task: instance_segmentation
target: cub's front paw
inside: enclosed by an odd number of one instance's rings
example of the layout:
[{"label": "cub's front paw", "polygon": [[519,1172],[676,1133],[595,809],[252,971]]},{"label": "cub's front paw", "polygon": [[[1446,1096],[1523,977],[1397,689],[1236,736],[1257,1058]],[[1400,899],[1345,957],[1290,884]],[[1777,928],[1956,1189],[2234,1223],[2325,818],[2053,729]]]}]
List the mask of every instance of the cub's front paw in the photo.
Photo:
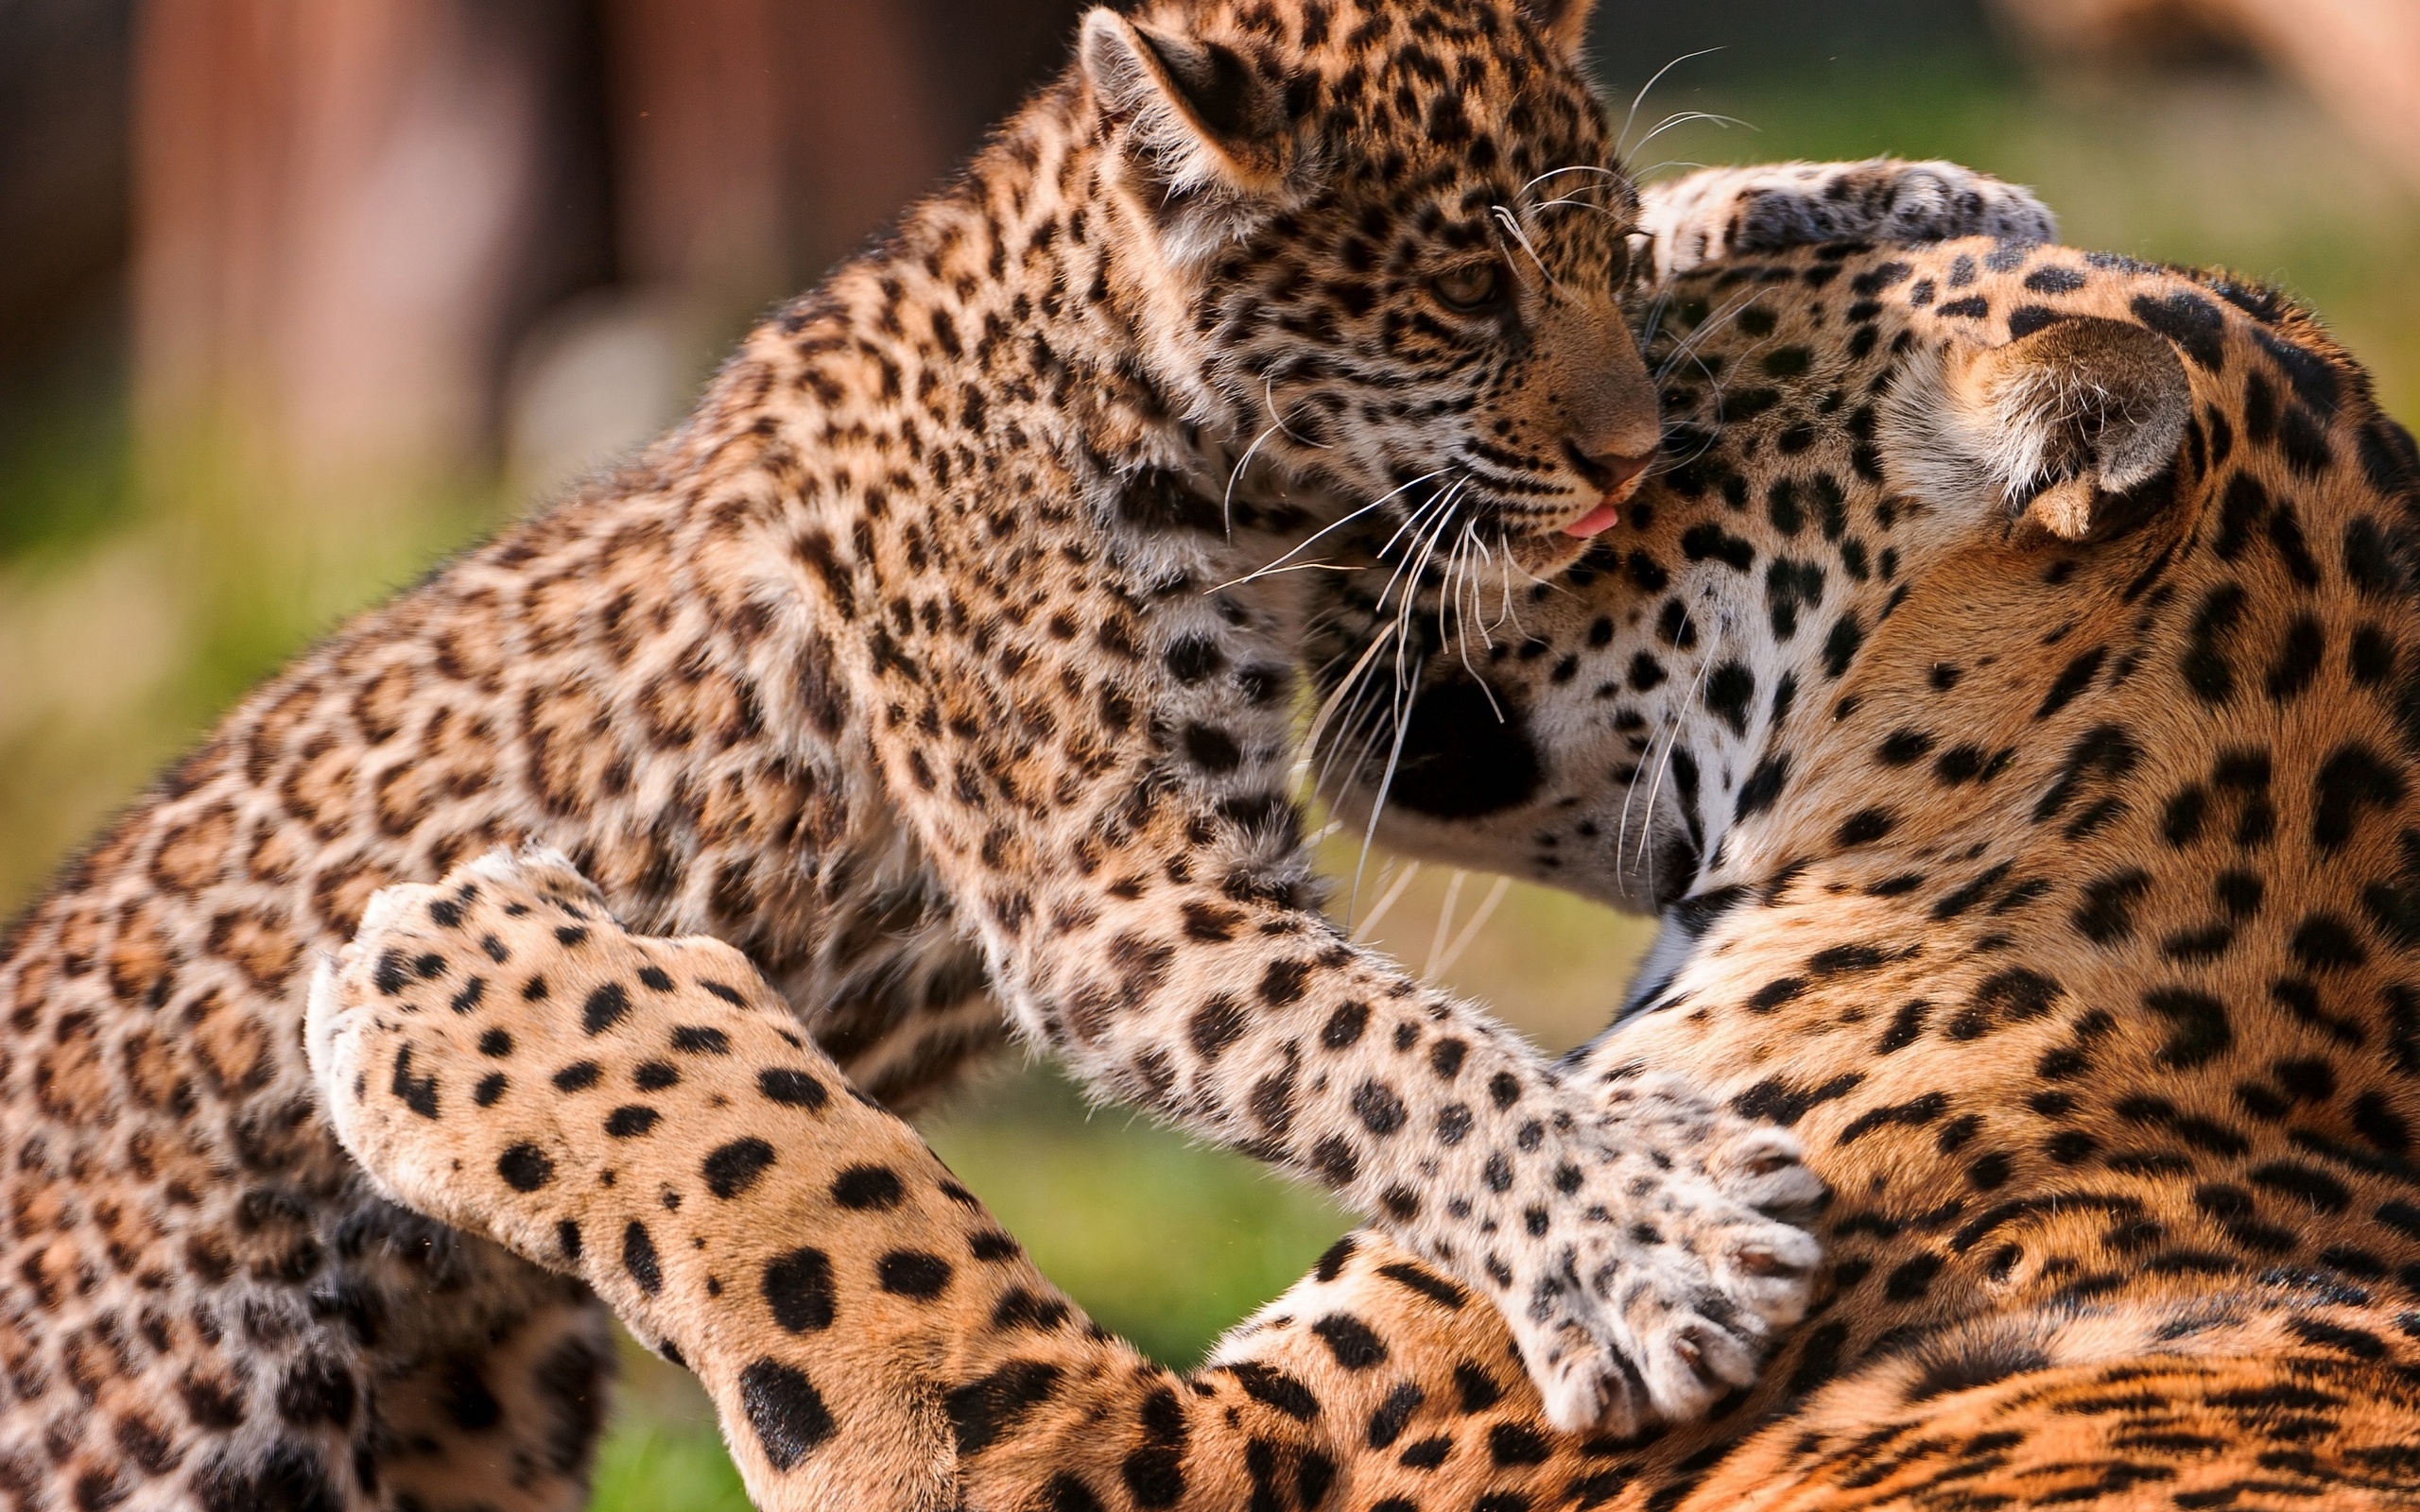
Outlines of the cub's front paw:
[{"label": "cub's front paw", "polygon": [[1551,1177],[1554,1193],[1530,1204],[1505,1267],[1515,1279],[1503,1302],[1553,1423],[1570,1432],[1601,1426],[1619,1435],[1702,1416],[1724,1392],[1751,1384],[1776,1331],[1796,1322],[1806,1312],[1821,1246],[1811,1235],[1772,1215],[1802,1213],[1821,1200],[1824,1190],[1786,1131],[1724,1113],[1671,1076],[1651,1076],[1616,1084],[1593,1099],[1597,1116]]}]

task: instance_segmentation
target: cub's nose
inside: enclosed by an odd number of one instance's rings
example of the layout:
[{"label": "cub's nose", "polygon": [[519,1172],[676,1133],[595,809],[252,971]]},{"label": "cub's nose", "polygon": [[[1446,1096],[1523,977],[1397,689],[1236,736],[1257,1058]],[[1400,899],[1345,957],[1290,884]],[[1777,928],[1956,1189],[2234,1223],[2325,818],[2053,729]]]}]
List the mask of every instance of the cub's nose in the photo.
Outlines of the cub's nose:
[{"label": "cub's nose", "polygon": [[1565,442],[1565,452],[1572,465],[1588,483],[1609,498],[1625,494],[1649,467],[1652,459],[1652,453],[1631,455],[1608,452],[1591,454],[1582,452],[1578,446]]}]

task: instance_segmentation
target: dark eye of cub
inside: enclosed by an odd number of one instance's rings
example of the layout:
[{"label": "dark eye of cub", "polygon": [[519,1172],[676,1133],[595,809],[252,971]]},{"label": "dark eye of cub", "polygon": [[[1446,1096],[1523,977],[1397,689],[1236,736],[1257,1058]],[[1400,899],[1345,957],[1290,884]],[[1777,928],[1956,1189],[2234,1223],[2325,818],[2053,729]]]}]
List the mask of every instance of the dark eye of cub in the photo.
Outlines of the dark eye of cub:
[{"label": "dark eye of cub", "polygon": [[1431,289],[1440,301],[1449,308],[1463,313],[1479,313],[1498,303],[1505,285],[1498,263],[1488,262],[1470,265],[1441,274],[1431,282]]}]

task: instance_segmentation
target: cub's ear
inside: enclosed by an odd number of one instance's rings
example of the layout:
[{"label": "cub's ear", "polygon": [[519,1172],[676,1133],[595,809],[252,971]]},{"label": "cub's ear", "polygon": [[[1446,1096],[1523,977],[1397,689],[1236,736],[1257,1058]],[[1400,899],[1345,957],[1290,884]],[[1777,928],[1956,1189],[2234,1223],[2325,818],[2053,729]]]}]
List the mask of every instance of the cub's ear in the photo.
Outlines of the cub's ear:
[{"label": "cub's ear", "polygon": [[1123,129],[1125,166],[1163,224],[1214,239],[1241,232],[1253,213],[1289,198],[1290,180],[1302,167],[1284,86],[1229,45],[1128,19],[1102,6],[1084,15],[1079,56],[1097,108],[1114,133]]},{"label": "cub's ear", "polygon": [[1583,50],[1596,0],[1519,0],[1519,10],[1544,32],[1564,57],[1576,61]]},{"label": "cub's ear", "polygon": [[1958,517],[1994,508],[2010,522],[2031,521],[2059,539],[2077,542],[2135,524],[2150,488],[2175,467],[2190,418],[2191,395],[2183,364],[2169,342],[2141,326],[2099,318],[2076,316],[1994,349],[1946,346],[1914,353],[1886,399],[1877,440],[1891,483],[1897,490]]}]

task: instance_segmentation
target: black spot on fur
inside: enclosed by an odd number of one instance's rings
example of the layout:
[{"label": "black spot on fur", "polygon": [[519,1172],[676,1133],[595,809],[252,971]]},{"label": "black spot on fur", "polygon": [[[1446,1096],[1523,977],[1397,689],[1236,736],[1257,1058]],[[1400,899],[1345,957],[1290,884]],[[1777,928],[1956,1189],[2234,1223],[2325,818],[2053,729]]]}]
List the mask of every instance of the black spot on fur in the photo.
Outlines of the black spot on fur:
[{"label": "black spot on fur", "polygon": [[885,1292],[922,1300],[935,1299],[948,1287],[953,1269],[946,1260],[925,1251],[902,1249],[888,1252],[877,1261],[876,1273],[879,1283]]},{"label": "black spot on fur", "polygon": [[847,1167],[836,1177],[830,1188],[834,1200],[843,1208],[861,1211],[887,1211],[897,1206],[904,1198],[904,1187],[896,1175],[886,1166],[860,1164]]},{"label": "black spot on fur", "polygon": [[742,1408],[769,1464],[778,1471],[792,1469],[836,1432],[836,1422],[820,1394],[803,1371],[767,1358],[759,1358],[741,1372]]},{"label": "black spot on fur", "polygon": [[758,1073],[757,1083],[760,1093],[769,1101],[785,1106],[815,1109],[821,1108],[828,1100],[829,1093],[820,1081],[803,1072],[785,1068],[770,1068]]},{"label": "black spot on fur", "polygon": [[497,1158],[497,1171],[504,1180],[516,1191],[524,1193],[535,1192],[544,1187],[553,1179],[554,1166],[550,1158],[534,1143],[519,1143],[509,1147]]},{"label": "black spot on fur", "polygon": [[2225,355],[2223,342],[2224,318],[2217,304],[2193,294],[2180,291],[2163,298],[2141,294],[2131,302],[2134,313],[2145,325],[2177,344],[2199,367],[2213,374],[2223,371]]},{"label": "black spot on fur", "polygon": [[1311,1332],[1325,1343],[1340,1366],[1349,1371],[1365,1370],[1382,1363],[1388,1358],[1388,1350],[1376,1332],[1358,1318],[1349,1314],[1336,1313],[1320,1318],[1311,1325]]},{"label": "black spot on fur", "polygon": [[776,1258],[766,1265],[760,1288],[778,1326],[790,1332],[820,1331],[832,1325],[836,1311],[832,1266],[826,1254],[821,1249],[801,1246]]},{"label": "black spot on fur", "polygon": [[719,1145],[706,1157],[700,1169],[709,1189],[717,1198],[729,1199],[747,1192],[776,1160],[772,1144],[760,1138],[747,1137]]},{"label": "black spot on fur", "polygon": [[585,1032],[592,1036],[599,1034],[620,1021],[628,1012],[629,1005],[627,993],[618,983],[607,983],[597,988],[590,994],[583,1006],[582,1022]]},{"label": "black spot on fur", "polygon": [[625,1269],[641,1290],[651,1296],[662,1290],[663,1279],[659,1257],[650,1234],[644,1224],[632,1219],[626,1227],[623,1240],[622,1256]]},{"label": "black spot on fur", "polygon": [[1059,1367],[1038,1361],[1011,1360],[983,1377],[947,1392],[943,1404],[951,1422],[959,1454],[971,1456],[990,1447],[1055,1392],[1060,1377]]}]

